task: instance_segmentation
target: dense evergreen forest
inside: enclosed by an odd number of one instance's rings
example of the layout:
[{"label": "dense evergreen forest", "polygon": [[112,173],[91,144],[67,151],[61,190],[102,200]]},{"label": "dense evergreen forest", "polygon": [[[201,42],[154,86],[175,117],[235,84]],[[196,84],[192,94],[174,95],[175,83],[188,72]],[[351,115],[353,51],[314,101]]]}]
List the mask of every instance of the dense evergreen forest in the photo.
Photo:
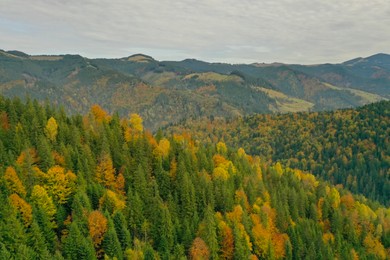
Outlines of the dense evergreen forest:
[{"label": "dense evergreen forest", "polygon": [[[0,259],[336,259],[389,259],[390,237],[390,209],[363,197],[354,195],[340,186],[333,186],[298,168],[309,169],[301,157],[293,164],[287,166],[270,161],[276,152],[261,157],[248,155],[243,148],[235,149],[220,141],[213,143],[195,141],[192,135],[186,133],[176,134],[159,131],[154,135],[143,129],[142,118],[135,113],[122,120],[117,114],[110,115],[97,105],[93,106],[88,114],[68,116],[63,110],[31,100],[23,102],[16,98],[12,100],[0,96]],[[381,140],[380,132],[366,132],[375,139],[377,149],[384,148],[369,161],[380,170],[388,164],[388,150],[388,136]],[[274,134],[279,138],[309,138],[290,131],[286,123],[286,131]],[[389,123],[383,120],[376,123],[386,133]],[[286,115],[296,119],[288,122],[307,122],[299,119],[305,114]],[[356,125],[352,125],[343,132],[348,137]],[[352,169],[353,158],[347,156],[346,163]],[[346,145],[333,148],[345,154]],[[332,140],[340,140],[336,129]],[[312,114],[318,117],[326,118],[326,114]]]},{"label": "dense evergreen forest", "polygon": [[255,115],[233,120],[226,120],[221,118],[200,120],[189,120],[181,125],[171,127],[170,131],[181,132],[190,132],[195,139],[205,142],[217,142],[222,139],[230,146],[238,148],[242,147],[250,154],[260,155],[264,160],[275,162],[279,161],[286,166],[308,171],[334,184],[341,184],[354,193],[360,193],[373,200],[377,200],[386,205],[390,206],[390,101],[383,101],[355,109],[346,109],[327,112],[297,113],[270,115]]}]

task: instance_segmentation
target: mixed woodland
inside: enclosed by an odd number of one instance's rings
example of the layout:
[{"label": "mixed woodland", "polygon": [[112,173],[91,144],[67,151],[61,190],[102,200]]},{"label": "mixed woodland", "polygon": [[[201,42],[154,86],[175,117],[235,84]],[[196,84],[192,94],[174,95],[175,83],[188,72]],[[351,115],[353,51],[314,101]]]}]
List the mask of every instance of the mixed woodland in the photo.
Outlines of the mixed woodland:
[{"label": "mixed woodland", "polygon": [[168,131],[181,133],[190,132],[195,139],[203,142],[214,143],[222,140],[228,145],[237,149],[241,147],[250,154],[258,155],[267,162],[280,162],[286,166],[307,171],[335,185],[339,184],[356,194],[362,194],[371,199],[376,200],[389,207],[390,203],[390,101],[384,101],[353,109],[346,109],[322,112],[306,112],[282,114],[258,114],[236,119],[214,118],[204,118],[200,120],[188,120],[180,124],[169,127]]},{"label": "mixed woodland", "polygon": [[[208,126],[214,135],[206,137],[205,132],[160,130],[153,134],[145,129],[139,114],[131,114],[125,118],[108,113],[96,104],[84,115],[67,115],[63,109],[28,99],[24,101],[0,97],[0,259],[388,259],[390,254],[390,210],[388,206],[389,150],[389,102],[356,110],[348,110],[329,113],[297,114],[249,117],[233,123],[227,134],[218,133],[224,126],[210,120]],[[252,133],[248,127],[253,125],[258,130]],[[363,189],[366,184],[371,191]],[[298,127],[303,132],[295,132]]]}]

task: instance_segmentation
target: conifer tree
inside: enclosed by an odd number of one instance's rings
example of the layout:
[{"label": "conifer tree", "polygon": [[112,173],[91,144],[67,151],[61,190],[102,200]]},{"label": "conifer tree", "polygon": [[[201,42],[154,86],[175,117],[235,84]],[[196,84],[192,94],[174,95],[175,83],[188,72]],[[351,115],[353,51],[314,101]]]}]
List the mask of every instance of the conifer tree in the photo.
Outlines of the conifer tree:
[{"label": "conifer tree", "polygon": [[122,260],[123,258],[122,248],[116,233],[113,221],[112,221],[111,217],[107,216],[108,222],[108,229],[104,236],[103,242],[102,244],[104,252],[104,254],[112,258],[116,257],[118,260]]}]

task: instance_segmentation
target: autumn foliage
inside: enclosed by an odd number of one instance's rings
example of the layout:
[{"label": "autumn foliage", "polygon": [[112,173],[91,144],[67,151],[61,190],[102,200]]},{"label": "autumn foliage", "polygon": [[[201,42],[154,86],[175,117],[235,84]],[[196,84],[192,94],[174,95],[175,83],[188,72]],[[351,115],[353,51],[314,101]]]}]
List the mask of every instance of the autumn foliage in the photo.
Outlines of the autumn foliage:
[{"label": "autumn foliage", "polygon": [[[118,112],[111,116],[98,106],[93,107],[87,116],[66,116],[65,112],[49,105],[42,107],[37,103],[5,100],[0,95],[0,115],[7,115],[7,127],[0,126],[0,258],[13,259],[41,258],[46,259],[287,259],[389,259],[390,212],[388,207],[359,195],[341,185],[333,186],[316,175],[297,166],[328,168],[315,162],[326,154],[319,152],[329,144],[317,145],[318,153],[306,155],[300,151],[289,160],[274,160],[270,157],[257,156],[244,142],[233,146],[231,142],[247,135],[245,128],[235,125],[239,135],[217,138],[213,135],[219,132],[210,122],[207,142],[197,139],[205,133],[195,129],[179,133],[163,130],[153,133],[143,128],[141,116],[135,115],[121,119]],[[349,169],[352,161],[363,166],[366,154],[354,158],[354,148],[328,147],[339,160],[332,161],[333,171],[324,172],[335,179],[336,170]],[[266,120],[277,120],[272,116],[262,116],[262,122],[250,121],[261,135],[273,130]],[[380,139],[388,125],[377,122],[381,129],[364,134]],[[383,146],[379,151],[384,166],[388,161]],[[293,146],[283,146],[271,151],[285,152]],[[271,142],[256,148],[266,151],[271,148]],[[312,145],[310,135],[306,133],[307,146]],[[373,156],[369,167],[378,167]],[[355,176],[351,174],[347,182],[355,183]],[[281,132],[276,132],[280,141],[284,137]],[[300,118],[294,113],[290,118]],[[338,136],[340,142],[348,141]],[[340,116],[339,124],[345,123]],[[309,129],[316,129],[309,123]]]},{"label": "autumn foliage", "polygon": [[209,249],[208,248],[206,244],[201,238],[197,237],[193,242],[190,251],[190,258],[194,260],[204,260],[209,259],[210,255]]},{"label": "autumn foliage", "polygon": [[92,239],[94,247],[97,249],[100,249],[104,236],[107,230],[107,220],[104,216],[100,211],[94,211],[89,214],[88,219],[88,225],[89,233]]}]

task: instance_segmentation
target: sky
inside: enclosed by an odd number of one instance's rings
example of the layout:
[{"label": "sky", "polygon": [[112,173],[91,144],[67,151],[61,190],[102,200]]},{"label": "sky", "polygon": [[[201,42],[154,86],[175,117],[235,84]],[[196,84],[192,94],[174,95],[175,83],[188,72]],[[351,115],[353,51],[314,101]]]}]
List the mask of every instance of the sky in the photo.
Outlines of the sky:
[{"label": "sky", "polygon": [[378,53],[390,53],[390,0],[217,0],[0,0],[0,50],[19,50],[33,55],[40,54],[78,54],[90,58],[115,58],[126,57],[136,53],[143,53],[151,56],[158,60],[180,60],[191,58],[212,62],[243,63],[263,62],[268,63],[276,62],[308,64],[328,63],[337,63],[358,57],[365,57]]}]

